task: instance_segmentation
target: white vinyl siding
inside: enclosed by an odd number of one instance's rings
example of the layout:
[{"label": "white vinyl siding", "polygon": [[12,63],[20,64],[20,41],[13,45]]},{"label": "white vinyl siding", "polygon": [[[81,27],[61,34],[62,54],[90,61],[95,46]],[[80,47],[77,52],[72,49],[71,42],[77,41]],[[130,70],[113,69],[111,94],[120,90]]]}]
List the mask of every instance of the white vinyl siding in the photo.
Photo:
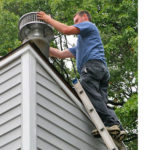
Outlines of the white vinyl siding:
[{"label": "white vinyl siding", "polygon": [[[37,84],[37,129],[38,142],[42,140],[42,144],[44,143],[50,146],[55,146],[55,149],[72,150],[99,150],[98,146],[100,142],[92,137],[91,134],[91,130],[94,128],[90,121],[87,118],[81,111],[77,106],[63,91],[57,84],[52,77],[48,76],[47,72],[44,70],[40,64],[37,64],[37,72],[36,76]],[[39,148],[43,148],[42,147],[39,142],[38,146]]]},{"label": "white vinyl siding", "polygon": [[0,114],[1,114],[0,117],[0,149],[3,150],[8,150],[14,148],[12,149],[16,150],[21,148],[21,98],[21,64],[20,59],[17,59],[12,62],[4,67],[0,70]]},{"label": "white vinyl siding", "polygon": [[71,91],[53,71],[52,69],[36,51],[30,44],[25,44],[19,48],[10,55],[0,62],[0,150],[107,150],[106,146],[101,139],[94,138],[91,134],[91,130],[95,128],[85,113],[82,105],[76,97]]}]

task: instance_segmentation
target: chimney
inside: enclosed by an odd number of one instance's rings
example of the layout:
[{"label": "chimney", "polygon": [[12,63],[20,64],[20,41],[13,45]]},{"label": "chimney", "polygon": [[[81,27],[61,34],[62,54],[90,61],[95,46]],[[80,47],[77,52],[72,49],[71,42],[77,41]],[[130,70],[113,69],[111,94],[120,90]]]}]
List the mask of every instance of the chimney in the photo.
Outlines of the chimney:
[{"label": "chimney", "polygon": [[24,43],[28,41],[33,41],[41,51],[48,59],[49,55],[49,44],[54,38],[53,30],[52,26],[37,18],[37,12],[30,12],[25,14],[20,18],[19,23],[19,39]]}]

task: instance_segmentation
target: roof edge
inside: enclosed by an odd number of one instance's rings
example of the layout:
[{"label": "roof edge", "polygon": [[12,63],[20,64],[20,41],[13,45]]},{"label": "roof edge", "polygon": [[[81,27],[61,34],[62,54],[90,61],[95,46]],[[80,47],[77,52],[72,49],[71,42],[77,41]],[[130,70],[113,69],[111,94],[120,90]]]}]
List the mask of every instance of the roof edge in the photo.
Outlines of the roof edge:
[{"label": "roof edge", "polygon": [[[21,50],[21,48],[26,46],[29,45],[33,48],[34,51],[32,52],[34,53],[35,50],[35,56],[37,53],[36,60],[37,58],[39,62],[39,60],[38,56],[40,56],[44,62],[54,73],[67,88],[68,90],[63,89],[62,86],[60,86],[63,91],[70,97],[70,93],[71,94],[71,98],[72,96],[74,102],[77,104],[80,109],[87,117],[91,122],[91,118],[90,120],[89,116],[85,110],[85,108],[84,108],[80,99],[76,92],[72,87],[64,78],[57,70],[49,61],[48,58],[46,58],[40,50],[32,40],[28,41],[18,47],[10,52],[4,56],[0,58],[0,61],[2,61],[8,58],[14,54]],[[19,55],[17,56],[19,56],[23,53],[25,52],[23,52]],[[54,80],[56,79],[53,76]],[[47,71],[49,70],[45,68]],[[59,85],[61,84],[57,82]],[[67,91],[69,92],[66,92]]]}]

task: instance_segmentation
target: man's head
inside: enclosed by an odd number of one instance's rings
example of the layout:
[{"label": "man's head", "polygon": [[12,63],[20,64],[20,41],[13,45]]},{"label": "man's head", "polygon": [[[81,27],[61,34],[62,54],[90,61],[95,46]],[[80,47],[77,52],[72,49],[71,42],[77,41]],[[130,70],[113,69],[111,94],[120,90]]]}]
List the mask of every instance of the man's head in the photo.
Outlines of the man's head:
[{"label": "man's head", "polygon": [[74,23],[76,24],[86,21],[91,21],[91,16],[88,11],[81,11],[77,12],[74,16]]}]

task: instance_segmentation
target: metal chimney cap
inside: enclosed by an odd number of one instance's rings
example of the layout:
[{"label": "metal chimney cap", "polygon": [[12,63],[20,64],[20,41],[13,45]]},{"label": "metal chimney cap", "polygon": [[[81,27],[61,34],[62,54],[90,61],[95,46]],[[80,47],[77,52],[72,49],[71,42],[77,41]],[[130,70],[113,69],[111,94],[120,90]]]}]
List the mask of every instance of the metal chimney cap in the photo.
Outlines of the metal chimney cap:
[{"label": "metal chimney cap", "polygon": [[54,38],[53,30],[52,26],[48,24],[43,21],[38,19],[37,14],[37,12],[30,12],[25,14],[20,18],[18,27],[19,29],[19,39],[24,43],[30,40],[34,42],[36,45],[47,58],[49,57],[49,48],[50,40],[51,42]]},{"label": "metal chimney cap", "polygon": [[52,26],[44,22],[44,21],[37,18],[37,12],[31,12],[24,14],[20,19],[18,25],[19,30],[21,30],[21,28],[23,28],[26,24],[33,23],[38,23],[45,24],[52,28]]},{"label": "metal chimney cap", "polygon": [[[37,17],[37,12],[30,12],[25,14],[20,18],[18,26],[19,30],[19,38],[22,42],[24,39],[28,39],[29,37],[29,33],[30,35],[32,31],[35,30],[40,30],[38,31],[42,32],[43,36],[42,34],[43,38],[45,38],[49,41],[50,41],[54,38],[53,31],[53,27],[50,25],[41,20],[40,21]],[[33,36],[32,38],[34,38]]]}]

